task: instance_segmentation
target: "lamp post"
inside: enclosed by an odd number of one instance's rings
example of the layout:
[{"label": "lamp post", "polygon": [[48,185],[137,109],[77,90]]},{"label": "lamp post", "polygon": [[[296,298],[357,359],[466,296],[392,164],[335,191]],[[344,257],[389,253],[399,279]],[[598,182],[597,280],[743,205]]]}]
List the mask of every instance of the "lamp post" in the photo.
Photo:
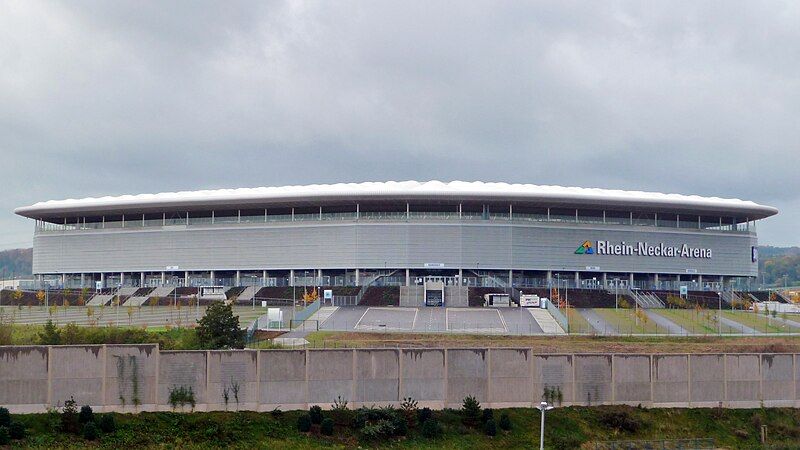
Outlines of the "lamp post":
[{"label": "lamp post", "polygon": [[718,316],[717,320],[718,324],[718,335],[721,335],[721,311],[722,295],[722,291],[718,292]]},{"label": "lamp post", "polygon": [[540,447],[539,445],[540,450],[544,450],[544,434],[545,416],[545,412],[554,408],[546,402],[542,401],[539,406],[541,412],[540,435]]},{"label": "lamp post", "polygon": [[615,284],[615,309],[618,309],[618,292],[619,278],[617,277],[614,278]]}]

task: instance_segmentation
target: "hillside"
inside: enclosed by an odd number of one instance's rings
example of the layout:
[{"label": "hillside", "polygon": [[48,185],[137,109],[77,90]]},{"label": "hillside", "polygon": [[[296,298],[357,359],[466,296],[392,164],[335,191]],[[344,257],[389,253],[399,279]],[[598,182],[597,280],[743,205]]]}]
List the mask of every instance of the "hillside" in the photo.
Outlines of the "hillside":
[{"label": "hillside", "polygon": [[0,251],[0,276],[3,278],[24,277],[32,275],[32,248],[15,249]]}]

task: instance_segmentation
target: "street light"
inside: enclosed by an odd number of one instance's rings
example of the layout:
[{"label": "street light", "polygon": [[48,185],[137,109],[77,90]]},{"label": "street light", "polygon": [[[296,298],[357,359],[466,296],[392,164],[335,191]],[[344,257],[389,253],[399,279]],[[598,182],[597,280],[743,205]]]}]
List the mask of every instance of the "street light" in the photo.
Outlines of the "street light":
[{"label": "street light", "polygon": [[546,402],[542,401],[539,406],[541,413],[540,436],[540,450],[544,450],[544,434],[545,416],[545,412],[554,408],[554,407],[550,405]]},{"label": "street light", "polygon": [[619,278],[617,277],[614,278],[615,284],[615,309],[618,309],[618,292]]},{"label": "street light", "polygon": [[718,320],[717,318],[718,326],[718,335],[721,335],[721,317],[722,319],[721,313],[722,293],[723,292],[718,292]]}]

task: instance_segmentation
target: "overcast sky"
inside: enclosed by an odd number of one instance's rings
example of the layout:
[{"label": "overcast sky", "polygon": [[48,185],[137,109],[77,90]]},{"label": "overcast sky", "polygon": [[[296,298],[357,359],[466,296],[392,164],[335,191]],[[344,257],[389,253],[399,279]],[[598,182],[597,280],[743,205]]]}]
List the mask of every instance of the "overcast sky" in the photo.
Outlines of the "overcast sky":
[{"label": "overcast sky", "polygon": [[371,1],[279,2],[52,2],[0,0],[0,155],[2,191],[0,198],[0,249],[31,245],[33,222],[13,215],[13,208],[43,200],[209,188],[384,180],[479,180],[629,189],[741,198],[777,207],[782,213],[758,224],[761,244],[800,245],[797,229],[800,213],[800,2],[581,2]]}]

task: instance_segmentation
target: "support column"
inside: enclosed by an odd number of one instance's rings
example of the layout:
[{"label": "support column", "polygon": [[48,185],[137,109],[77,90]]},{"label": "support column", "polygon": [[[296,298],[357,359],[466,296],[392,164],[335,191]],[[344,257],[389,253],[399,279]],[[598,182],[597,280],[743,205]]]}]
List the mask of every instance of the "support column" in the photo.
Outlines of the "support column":
[{"label": "support column", "polygon": [[295,284],[295,276],[294,269],[290,269],[289,280],[289,286],[294,286]]},{"label": "support column", "polygon": [[606,289],[608,288],[608,284],[607,273],[604,272],[602,275],[602,283],[604,288]]},{"label": "support column", "polygon": [[235,276],[235,286],[240,286],[241,284],[241,271],[239,270],[237,270]]},{"label": "support column", "polygon": [[100,276],[101,288],[105,288],[106,287],[105,280],[105,275],[104,273],[100,273]]},{"label": "support column", "polygon": [[629,275],[629,287],[631,287],[632,288],[634,284],[634,275],[635,274],[631,273]]},{"label": "support column", "polygon": [[317,274],[318,272],[318,280],[316,284],[321,286],[323,283],[323,273],[322,269],[318,269]]},{"label": "support column", "polygon": [[189,273],[190,272],[186,271],[184,273],[184,286],[188,286],[189,284]]},{"label": "support column", "polygon": [[81,288],[84,288],[85,286],[85,275],[86,274],[82,273],[80,275],[80,284]]},{"label": "support column", "polygon": [[546,274],[546,277],[548,286],[549,288],[552,284],[552,271],[550,270],[548,270]]},{"label": "support column", "polygon": [[125,278],[124,276],[124,272],[121,272],[120,275],[120,287],[123,287],[124,285]]},{"label": "support column", "polygon": [[509,269],[508,274],[508,284],[509,288],[513,288],[513,269]]},{"label": "support column", "polygon": [[161,286],[164,286],[166,283],[166,275],[164,271],[162,271],[161,274]]},{"label": "support column", "polygon": [[408,269],[405,269],[405,284],[406,286],[410,286],[410,269],[406,268]]},{"label": "support column", "polygon": [[215,285],[215,270],[214,272],[213,270],[209,272],[209,280],[210,278],[209,284],[211,285]]},{"label": "support column", "polygon": [[61,277],[61,283],[62,287],[66,288],[67,280],[67,276],[66,274],[62,274]]},{"label": "support column", "polygon": [[355,285],[358,286],[360,285],[360,271],[359,269],[355,269]]},{"label": "support column", "polygon": [[699,287],[701,291],[703,288],[703,277],[702,275],[698,275],[698,279],[697,277]]},{"label": "support column", "polygon": [[262,273],[262,285],[265,286],[266,286],[267,282],[268,274],[266,270],[263,270]]},{"label": "support column", "polygon": [[144,272],[140,272],[140,286],[138,287],[144,287],[145,285],[145,274]]},{"label": "support column", "polygon": [[653,277],[654,286],[657,290],[658,289],[660,288],[659,283],[659,276],[656,272]]},{"label": "support column", "polygon": [[580,287],[580,273],[576,271],[575,274],[575,287],[578,288]]}]

